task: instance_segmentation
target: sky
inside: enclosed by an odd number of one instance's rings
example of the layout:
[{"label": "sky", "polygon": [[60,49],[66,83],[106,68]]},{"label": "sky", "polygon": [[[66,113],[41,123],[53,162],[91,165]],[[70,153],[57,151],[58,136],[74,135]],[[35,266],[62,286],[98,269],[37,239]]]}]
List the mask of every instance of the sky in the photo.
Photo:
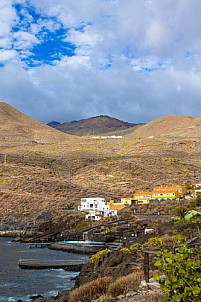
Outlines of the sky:
[{"label": "sky", "polygon": [[52,121],[64,122],[102,115],[108,115],[125,121],[137,123],[150,121],[161,116],[186,114],[201,117],[201,0],[66,0],[0,0],[0,101],[7,103],[31,117],[45,123]]}]

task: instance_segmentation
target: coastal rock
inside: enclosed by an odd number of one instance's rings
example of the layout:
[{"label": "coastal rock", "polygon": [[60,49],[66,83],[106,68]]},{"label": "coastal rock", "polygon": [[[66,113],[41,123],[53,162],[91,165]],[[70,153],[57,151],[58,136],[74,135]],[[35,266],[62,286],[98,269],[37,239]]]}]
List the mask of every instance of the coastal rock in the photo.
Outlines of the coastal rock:
[{"label": "coastal rock", "polygon": [[119,277],[124,276],[128,274],[133,272],[134,269],[139,268],[143,269],[143,257],[136,252],[128,253],[124,253],[120,251],[114,251],[111,253],[109,252],[104,254],[98,259],[93,263],[88,263],[83,265],[80,274],[75,279],[75,286],[78,287],[99,277],[112,276],[115,281]]}]

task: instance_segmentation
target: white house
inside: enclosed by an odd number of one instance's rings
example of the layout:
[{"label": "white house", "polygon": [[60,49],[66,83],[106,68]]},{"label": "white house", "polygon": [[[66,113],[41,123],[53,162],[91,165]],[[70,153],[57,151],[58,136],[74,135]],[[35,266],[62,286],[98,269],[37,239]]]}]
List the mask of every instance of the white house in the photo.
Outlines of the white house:
[{"label": "white house", "polygon": [[86,219],[88,219],[90,217],[95,219],[96,220],[102,219],[100,218],[102,217],[111,216],[115,216],[117,215],[117,211],[115,210],[110,210],[110,202],[107,202],[104,198],[100,198],[98,197],[96,198],[85,198],[81,199],[81,206],[78,207],[78,210],[88,212],[87,216],[86,214]]},{"label": "white house", "polygon": [[106,213],[108,212],[109,214],[109,202],[108,202],[103,198],[84,198],[82,199],[81,200],[81,206],[79,208],[80,211],[91,211],[95,210],[98,211],[102,211]]},{"label": "white house", "polygon": [[93,210],[91,212],[91,209],[88,213],[88,214],[85,215],[85,219],[88,220],[90,217],[90,219],[94,219],[96,221],[100,220],[103,216],[104,213],[99,211]]}]

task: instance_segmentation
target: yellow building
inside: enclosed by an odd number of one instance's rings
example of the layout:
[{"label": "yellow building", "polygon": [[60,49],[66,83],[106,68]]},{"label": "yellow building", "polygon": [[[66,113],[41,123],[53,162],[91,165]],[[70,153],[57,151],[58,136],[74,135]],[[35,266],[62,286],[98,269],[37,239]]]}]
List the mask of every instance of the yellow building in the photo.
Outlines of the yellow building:
[{"label": "yellow building", "polygon": [[161,190],[157,190],[152,192],[138,192],[134,194],[134,200],[136,200],[139,205],[141,200],[142,200],[141,204],[145,204],[144,200],[147,200],[146,204],[151,199],[159,199],[157,200],[165,199],[163,200],[170,199],[176,199],[180,197],[181,195],[179,191],[173,188],[174,189],[170,188],[172,189]]},{"label": "yellow building", "polygon": [[157,200],[164,199],[176,199],[180,197],[181,195],[179,191],[174,189],[170,190],[168,190],[154,191],[152,193],[152,199],[159,199]]},{"label": "yellow building", "polygon": [[134,194],[134,200],[138,200],[144,198],[148,199],[152,199],[152,192],[138,192]]},{"label": "yellow building", "polygon": [[125,204],[119,203],[114,203],[114,200],[111,200],[110,203],[110,210],[117,210],[118,211],[125,207]]},{"label": "yellow building", "polygon": [[155,192],[156,191],[168,191],[172,190],[172,191],[174,190],[175,191],[179,190],[177,191],[181,194],[179,195],[182,196],[187,193],[186,187],[180,186],[176,186],[172,187],[174,186],[169,186],[163,187],[157,186],[159,187],[155,187],[153,191]]},{"label": "yellow building", "polygon": [[133,198],[121,198],[121,203],[127,205],[131,205],[133,200]]},{"label": "yellow building", "polygon": [[140,198],[139,200],[138,198],[137,204],[149,204],[149,199],[147,198]]}]

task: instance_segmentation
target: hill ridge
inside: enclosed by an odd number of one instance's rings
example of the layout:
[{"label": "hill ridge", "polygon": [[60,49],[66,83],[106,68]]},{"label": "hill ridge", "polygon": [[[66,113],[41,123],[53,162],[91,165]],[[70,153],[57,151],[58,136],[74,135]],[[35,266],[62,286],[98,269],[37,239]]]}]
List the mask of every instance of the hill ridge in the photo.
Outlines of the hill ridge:
[{"label": "hill ridge", "polygon": [[31,141],[39,143],[47,143],[63,141],[68,140],[69,135],[65,134],[42,123],[24,114],[5,102],[0,102],[0,139],[4,140],[13,141]]}]

